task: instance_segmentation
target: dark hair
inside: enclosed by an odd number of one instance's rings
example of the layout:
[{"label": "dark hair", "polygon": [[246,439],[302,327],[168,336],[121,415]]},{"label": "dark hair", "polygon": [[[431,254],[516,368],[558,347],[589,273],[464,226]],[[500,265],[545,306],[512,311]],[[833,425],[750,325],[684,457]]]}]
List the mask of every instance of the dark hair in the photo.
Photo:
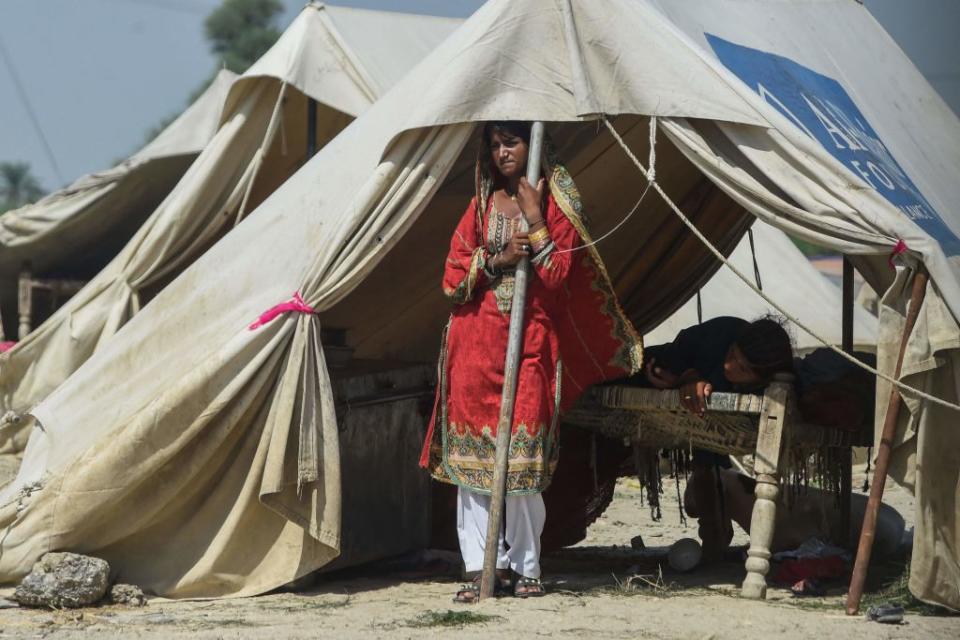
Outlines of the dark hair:
[{"label": "dark hair", "polygon": [[771,317],[765,317],[750,323],[741,330],[734,342],[738,347],[752,370],[760,377],[765,380],[771,380],[776,373],[790,372],[793,370],[793,352],[790,338],[780,321]]},{"label": "dark hair", "polygon": [[486,148],[490,146],[493,133],[497,132],[520,138],[529,145],[532,125],[529,121],[488,121],[484,126],[482,135],[483,143]]}]

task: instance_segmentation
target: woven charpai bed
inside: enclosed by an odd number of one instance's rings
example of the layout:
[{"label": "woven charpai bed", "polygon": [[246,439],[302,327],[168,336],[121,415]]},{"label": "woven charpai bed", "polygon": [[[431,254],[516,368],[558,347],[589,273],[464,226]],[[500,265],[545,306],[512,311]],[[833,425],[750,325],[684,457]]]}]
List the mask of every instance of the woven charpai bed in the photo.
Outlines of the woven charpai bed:
[{"label": "woven charpai bed", "polygon": [[[764,397],[760,395],[718,392],[711,395],[707,405],[708,411],[702,419],[685,410],[680,402],[678,390],[661,390],[628,386],[600,386],[593,389],[572,409],[564,415],[564,421],[608,437],[626,439],[661,448],[698,448],[729,455],[747,455],[755,452]],[[787,416],[791,445],[809,448],[857,446],[871,446],[872,434],[861,431],[847,431],[794,419],[795,411],[789,405]]]},{"label": "woven charpai bed", "polygon": [[743,595],[754,598],[765,597],[776,502],[788,452],[798,455],[833,448],[871,445],[872,432],[862,430],[850,431],[803,422],[799,412],[791,376],[781,376],[761,395],[715,392],[709,399],[704,417],[695,416],[682,407],[678,390],[661,390],[622,385],[599,386],[586,393],[579,403],[562,417],[564,422],[608,437],[628,440],[637,446],[653,449],[702,449],[735,456],[754,454],[754,471],[757,479],[756,500],[751,524],[750,539]]}]

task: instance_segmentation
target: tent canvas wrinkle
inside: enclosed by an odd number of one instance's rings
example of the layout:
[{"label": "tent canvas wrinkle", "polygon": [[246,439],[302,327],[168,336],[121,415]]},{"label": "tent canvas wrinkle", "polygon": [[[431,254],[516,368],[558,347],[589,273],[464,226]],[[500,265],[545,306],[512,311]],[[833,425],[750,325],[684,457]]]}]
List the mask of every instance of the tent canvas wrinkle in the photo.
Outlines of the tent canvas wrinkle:
[{"label": "tent canvas wrinkle", "polygon": [[[473,194],[474,137],[480,122],[506,118],[544,121],[580,191],[596,238],[618,224],[646,185],[609,130],[591,121],[584,107],[607,116],[626,145],[641,158],[650,151],[649,117],[658,116],[657,186],[724,256],[732,252],[754,219],[854,257],[867,279],[883,296],[877,330],[878,370],[892,374],[913,271],[899,267],[894,283],[884,264],[899,239],[910,247],[903,264],[922,263],[932,276],[904,361],[902,381],[956,403],[960,296],[959,274],[938,240],[725,66],[704,33],[790,60],[836,81],[858,106],[885,147],[951,229],[960,227],[960,185],[944,167],[957,167],[960,123],[859,4],[841,0],[691,0],[687,2],[490,0],[298,171],[269,173],[277,181],[251,200],[251,214],[186,267],[30,412],[33,428],[17,480],[0,490],[0,505],[11,505],[25,483],[45,479],[17,517],[11,506],[0,506],[0,527],[11,527],[0,558],[0,581],[21,577],[46,548],[79,548],[106,558],[139,584],[169,597],[220,597],[259,594],[325,565],[343,549],[341,473],[351,453],[340,451],[330,375],[320,343],[320,327],[342,331],[359,360],[433,362],[448,305],[437,283],[452,229]],[[916,488],[918,518],[910,589],[922,599],[960,608],[953,576],[958,575],[957,533],[944,524],[960,519],[954,482],[960,463],[960,433],[946,409],[907,398],[901,412],[891,474]],[[646,198],[638,214],[598,245],[626,312],[640,331],[650,330],[682,306],[717,268],[717,260],[660,198]],[[252,319],[298,290],[316,314],[285,314],[255,331],[247,330]],[[248,76],[233,85],[224,127],[259,81]],[[583,84],[571,76],[569,41],[576,42],[583,64]],[[285,58],[297,71],[288,81],[295,97],[310,74]],[[186,551],[176,558],[155,558],[159,542]],[[290,141],[290,127],[306,118],[284,117]],[[274,100],[280,79],[267,79]]]},{"label": "tent canvas wrinkle", "polygon": [[[321,147],[375,100],[362,75],[376,76],[375,87],[389,86],[459,24],[458,20],[385,12],[345,9],[310,3],[269,51],[218,97],[219,128],[181,179],[117,255],[84,288],[0,360],[0,414],[22,414],[46,397],[172,280],[235,225],[303,164],[306,154],[306,113],[309,98],[317,101],[317,142]],[[21,451],[28,435],[26,420],[0,426],[0,451]],[[156,144],[168,149],[173,141],[169,136]],[[348,30],[340,34],[340,23]]]}]

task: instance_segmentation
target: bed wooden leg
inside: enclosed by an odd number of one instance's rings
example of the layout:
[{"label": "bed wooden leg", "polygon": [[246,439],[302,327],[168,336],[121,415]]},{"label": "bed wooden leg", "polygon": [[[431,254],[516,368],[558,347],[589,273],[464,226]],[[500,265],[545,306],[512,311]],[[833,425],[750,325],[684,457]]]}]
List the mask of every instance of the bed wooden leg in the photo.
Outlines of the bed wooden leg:
[{"label": "bed wooden leg", "polygon": [[750,527],[750,544],[746,566],[747,575],[742,586],[742,597],[762,600],[766,595],[766,577],[770,567],[771,547],[774,531],[777,501],[780,490],[780,467],[789,397],[792,392],[791,375],[788,379],[779,377],[766,389],[764,407],[761,413],[755,463],[756,483],[755,498]]},{"label": "bed wooden leg", "polygon": [[747,574],[742,586],[742,596],[751,599],[764,599],[766,595],[766,576],[769,571],[771,552],[770,548],[773,538],[776,509],[776,502],[779,492],[779,479],[773,474],[758,474],[755,492],[756,498],[752,513],[750,532],[750,545],[747,555],[746,568]]}]

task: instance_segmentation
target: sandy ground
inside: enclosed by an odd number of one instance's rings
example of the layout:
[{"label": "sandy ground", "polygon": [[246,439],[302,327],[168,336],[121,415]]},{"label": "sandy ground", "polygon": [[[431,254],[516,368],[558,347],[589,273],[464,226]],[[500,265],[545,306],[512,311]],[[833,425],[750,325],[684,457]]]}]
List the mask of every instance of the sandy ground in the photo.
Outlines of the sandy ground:
[{"label": "sandy ground", "polygon": [[[696,535],[694,520],[688,528],[680,526],[674,486],[667,484],[662,522],[652,522],[647,509],[639,506],[640,490],[635,480],[621,480],[612,507],[591,527],[587,541],[543,560],[549,595],[540,599],[501,598],[472,606],[454,605],[450,599],[460,580],[440,569],[431,574],[411,563],[356,569],[322,577],[304,593],[277,593],[249,599],[206,602],[176,602],[153,600],[143,609],[107,606],[76,611],[0,610],[0,638],[99,638],[103,637],[206,638],[431,638],[438,637],[478,638],[491,636],[577,638],[778,639],[807,638],[960,638],[960,617],[924,617],[908,614],[904,625],[883,625],[845,616],[841,607],[845,586],[836,584],[826,598],[797,599],[784,589],[771,588],[767,602],[747,601],[737,595],[743,572],[742,561],[731,551],[729,561],[683,574],[671,573],[665,562],[666,548],[678,538]],[[449,611],[476,613],[479,620],[451,627],[429,624],[431,615],[441,616]],[[890,486],[885,499],[911,520],[912,498],[903,490]],[[630,576],[639,573],[660,587],[634,586]],[[630,548],[630,539],[641,533],[648,548],[640,552]],[[747,536],[739,531],[733,544],[746,544]]]}]

